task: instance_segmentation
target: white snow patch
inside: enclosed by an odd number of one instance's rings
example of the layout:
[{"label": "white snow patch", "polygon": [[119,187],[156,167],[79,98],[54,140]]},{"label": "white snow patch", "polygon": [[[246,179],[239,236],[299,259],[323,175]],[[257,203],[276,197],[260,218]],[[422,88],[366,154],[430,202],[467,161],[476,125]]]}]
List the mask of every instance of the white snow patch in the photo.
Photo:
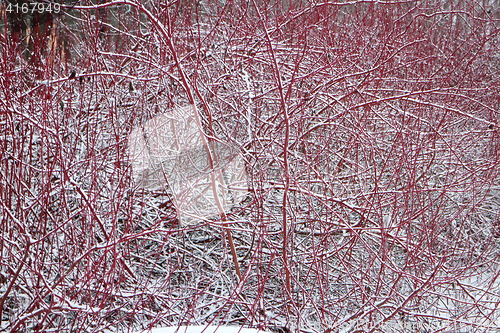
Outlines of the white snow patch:
[{"label": "white snow patch", "polygon": [[241,201],[248,191],[247,177],[244,161],[237,147],[230,143],[219,140],[210,141],[197,122],[196,118],[197,108],[192,105],[182,108],[177,108],[148,120],[143,124],[133,129],[129,136],[128,149],[133,171],[133,178],[139,186],[146,189],[155,190],[168,188],[173,195],[178,217],[183,224],[191,224],[220,214],[222,209],[227,212],[230,208]]}]

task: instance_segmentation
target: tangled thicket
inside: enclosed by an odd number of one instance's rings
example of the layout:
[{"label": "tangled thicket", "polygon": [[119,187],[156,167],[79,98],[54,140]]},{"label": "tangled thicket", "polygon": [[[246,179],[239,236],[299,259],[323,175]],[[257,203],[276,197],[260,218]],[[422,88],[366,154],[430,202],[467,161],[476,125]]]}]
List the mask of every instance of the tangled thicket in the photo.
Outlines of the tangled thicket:
[{"label": "tangled thicket", "polygon": [[[0,303],[2,330],[24,332],[88,332],[140,330],[160,325],[222,323],[251,325],[265,329],[279,324],[307,332],[342,331],[393,332],[455,330],[494,331],[500,323],[499,243],[499,135],[500,5],[497,0],[467,1],[462,0],[318,2],[296,1],[133,1],[103,2],[98,9],[89,1],[29,28],[12,29],[12,19],[3,6],[0,33],[0,220]],[[245,158],[251,194],[222,219],[216,216],[198,225],[179,226],[168,190],[144,190],[132,181],[126,141],[132,129],[157,115],[194,102],[201,113],[205,134],[236,144]],[[230,228],[241,273],[238,278],[225,228]]]}]

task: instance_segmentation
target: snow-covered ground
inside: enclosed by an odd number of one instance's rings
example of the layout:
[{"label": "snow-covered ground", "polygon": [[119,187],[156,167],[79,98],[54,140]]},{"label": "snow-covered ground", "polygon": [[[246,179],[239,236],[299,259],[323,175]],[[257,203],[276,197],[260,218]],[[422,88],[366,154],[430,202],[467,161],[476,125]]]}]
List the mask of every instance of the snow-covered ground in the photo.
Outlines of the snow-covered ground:
[{"label": "snow-covered ground", "polygon": [[203,326],[179,326],[156,328],[152,329],[138,332],[136,333],[265,333],[265,331],[250,328],[246,328],[238,326]]}]

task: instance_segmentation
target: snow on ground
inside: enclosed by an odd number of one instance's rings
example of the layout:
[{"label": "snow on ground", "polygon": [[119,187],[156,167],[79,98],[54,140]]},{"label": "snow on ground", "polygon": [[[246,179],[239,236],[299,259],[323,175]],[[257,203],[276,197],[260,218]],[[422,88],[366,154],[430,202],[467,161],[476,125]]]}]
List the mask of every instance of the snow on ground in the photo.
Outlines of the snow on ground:
[{"label": "snow on ground", "polygon": [[136,333],[260,333],[265,333],[265,331],[249,328],[245,328],[238,326],[172,326],[174,327],[153,328],[155,329],[142,331]]}]

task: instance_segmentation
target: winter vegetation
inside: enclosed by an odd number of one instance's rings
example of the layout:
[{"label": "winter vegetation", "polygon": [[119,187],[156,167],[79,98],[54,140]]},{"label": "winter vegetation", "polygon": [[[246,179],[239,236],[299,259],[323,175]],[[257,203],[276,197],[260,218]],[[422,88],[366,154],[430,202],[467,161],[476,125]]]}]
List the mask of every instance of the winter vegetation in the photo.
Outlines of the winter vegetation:
[{"label": "winter vegetation", "polygon": [[48,3],[27,14],[22,11],[24,1],[2,0],[0,10],[0,332],[58,332],[251,333],[259,331],[303,333],[364,332],[500,332],[500,2],[496,0],[349,1],[283,0],[97,0],[63,1],[58,13],[48,11]]},{"label": "winter vegetation", "polygon": [[247,328],[243,328],[235,326],[201,326],[189,325],[191,326],[169,327],[162,327],[153,329],[149,332],[154,333],[265,333],[264,331],[256,329]]}]

